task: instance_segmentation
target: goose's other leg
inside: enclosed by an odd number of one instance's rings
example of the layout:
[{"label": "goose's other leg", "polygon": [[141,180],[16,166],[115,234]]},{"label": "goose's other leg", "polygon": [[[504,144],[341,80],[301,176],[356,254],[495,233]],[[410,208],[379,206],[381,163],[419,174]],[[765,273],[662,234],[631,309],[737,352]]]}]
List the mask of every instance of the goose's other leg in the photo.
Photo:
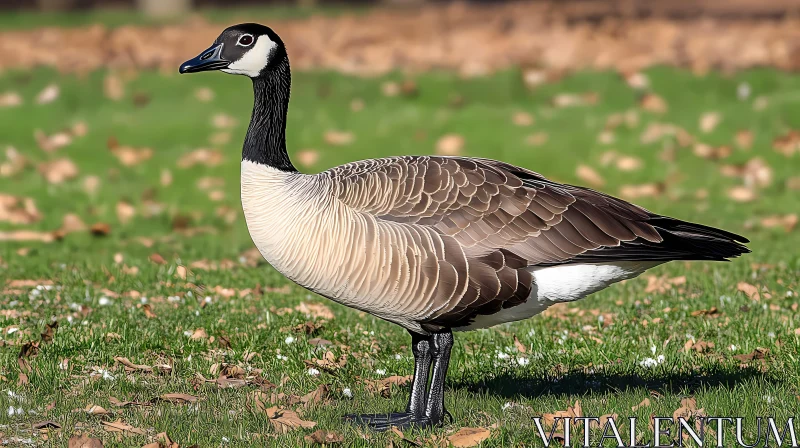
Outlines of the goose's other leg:
[{"label": "goose's other leg", "polygon": [[366,424],[376,430],[389,430],[391,426],[406,427],[414,425],[421,427],[428,426],[426,412],[427,385],[432,356],[431,356],[429,336],[425,336],[411,331],[412,341],[412,352],[414,356],[414,375],[408,404],[405,412],[386,414],[368,414],[358,415],[352,414],[344,416],[346,420],[351,420]]},{"label": "goose's other leg", "polygon": [[433,334],[430,339],[431,347],[430,349],[433,362],[431,383],[428,395],[428,400],[425,412],[425,416],[431,425],[439,425],[443,423],[444,417],[446,414],[452,421],[452,417],[444,406],[444,385],[449,363],[452,347],[454,340],[452,332],[448,330],[447,332]]}]

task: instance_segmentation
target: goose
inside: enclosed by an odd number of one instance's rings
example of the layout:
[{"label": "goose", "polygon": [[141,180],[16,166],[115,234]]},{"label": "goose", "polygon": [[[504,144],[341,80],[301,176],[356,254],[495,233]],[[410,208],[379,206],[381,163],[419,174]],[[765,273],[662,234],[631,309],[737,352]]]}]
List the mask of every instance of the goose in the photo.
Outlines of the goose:
[{"label": "goose", "polygon": [[444,405],[444,389],[454,332],[478,329],[533,317],[554,304],[578,300],[658,265],[675,260],[725,261],[748,252],[747,239],[734,233],[653,213],[643,208],[592,189],[554,182],[531,170],[495,160],[468,157],[406,156],[355,161],[313,175],[298,172],[288,156],[285,135],[291,81],[289,61],[284,43],[270,27],[247,22],[226,28],[208,49],[179,66],[180,74],[215,70],[251,78],[254,92],[254,104],[241,155],[241,200],[249,235],[264,258],[288,279],[317,294],[405,328],[411,335],[414,371],[409,400],[405,411],[385,414],[346,415],[345,419],[379,430],[440,425],[450,416]]}]

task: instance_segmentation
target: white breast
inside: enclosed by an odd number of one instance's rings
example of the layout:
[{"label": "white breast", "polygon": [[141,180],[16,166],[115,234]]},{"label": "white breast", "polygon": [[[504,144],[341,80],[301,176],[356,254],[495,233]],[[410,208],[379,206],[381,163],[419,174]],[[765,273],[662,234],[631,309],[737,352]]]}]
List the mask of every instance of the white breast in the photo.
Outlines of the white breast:
[{"label": "white breast", "polygon": [[504,309],[497,313],[485,316],[477,316],[471,325],[454,330],[463,331],[489,327],[503,323],[527,319],[542,312],[555,303],[578,300],[620,281],[636,277],[648,269],[662,263],[656,262],[630,262],[626,261],[606,264],[581,264],[532,269],[534,280],[528,300],[524,304]]}]

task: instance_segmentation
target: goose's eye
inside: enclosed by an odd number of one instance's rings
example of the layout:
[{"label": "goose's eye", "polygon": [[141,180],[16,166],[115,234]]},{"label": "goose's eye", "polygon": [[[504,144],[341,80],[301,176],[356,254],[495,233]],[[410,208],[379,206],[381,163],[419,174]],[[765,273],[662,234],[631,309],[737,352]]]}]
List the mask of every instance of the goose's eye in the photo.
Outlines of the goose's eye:
[{"label": "goose's eye", "polygon": [[252,35],[246,34],[247,35],[242,35],[239,39],[237,43],[237,45],[246,46],[244,47],[250,46],[253,42],[254,40]]}]

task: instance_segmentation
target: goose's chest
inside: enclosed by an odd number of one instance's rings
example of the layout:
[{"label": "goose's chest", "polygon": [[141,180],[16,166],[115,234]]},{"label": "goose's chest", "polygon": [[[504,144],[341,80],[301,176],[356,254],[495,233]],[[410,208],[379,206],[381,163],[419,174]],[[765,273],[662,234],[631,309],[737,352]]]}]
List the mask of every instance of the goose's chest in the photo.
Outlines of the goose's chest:
[{"label": "goose's chest", "polygon": [[320,214],[319,193],[304,175],[284,172],[264,165],[243,161],[241,179],[241,197],[244,214],[249,233],[258,250],[273,267],[292,280],[303,285],[307,285],[309,268],[315,259],[319,246],[318,214]]}]

